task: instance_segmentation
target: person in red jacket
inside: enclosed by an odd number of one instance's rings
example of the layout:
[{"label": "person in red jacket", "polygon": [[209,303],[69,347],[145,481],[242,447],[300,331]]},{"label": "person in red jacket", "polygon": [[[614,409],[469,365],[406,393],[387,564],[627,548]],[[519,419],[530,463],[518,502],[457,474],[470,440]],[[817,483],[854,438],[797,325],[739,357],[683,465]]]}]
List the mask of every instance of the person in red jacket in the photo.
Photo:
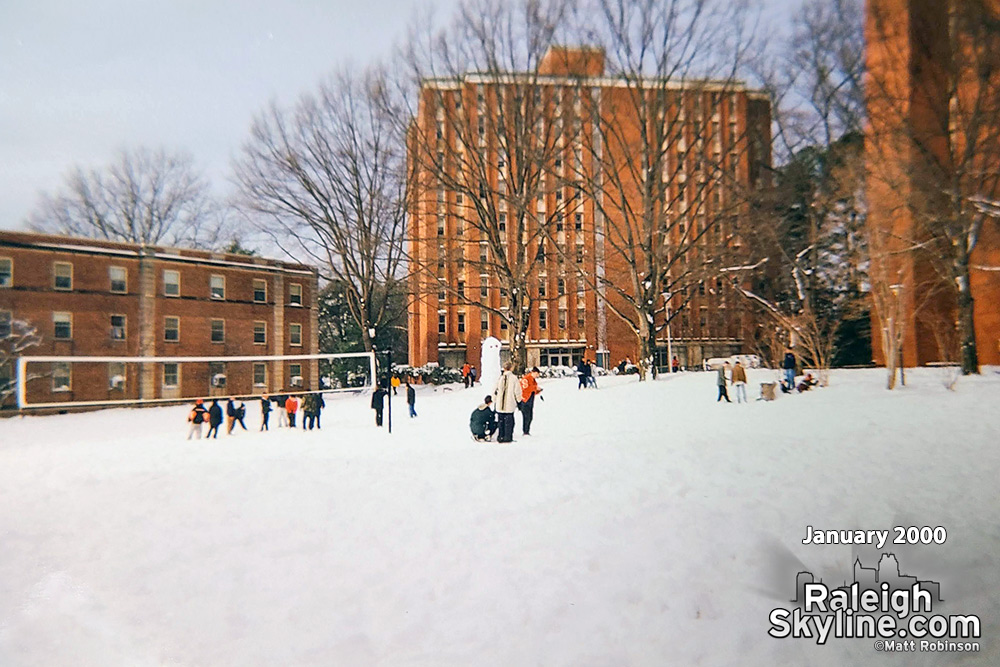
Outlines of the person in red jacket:
[{"label": "person in red jacket", "polygon": [[521,391],[521,401],[519,406],[522,413],[522,426],[524,435],[530,435],[530,428],[533,417],[533,408],[535,395],[540,394],[542,390],[538,385],[537,380],[539,369],[535,366],[520,379]]},{"label": "person in red jacket", "polygon": [[299,399],[294,396],[289,395],[285,402],[285,409],[287,413],[290,428],[295,428],[296,424],[296,415],[299,405]]}]

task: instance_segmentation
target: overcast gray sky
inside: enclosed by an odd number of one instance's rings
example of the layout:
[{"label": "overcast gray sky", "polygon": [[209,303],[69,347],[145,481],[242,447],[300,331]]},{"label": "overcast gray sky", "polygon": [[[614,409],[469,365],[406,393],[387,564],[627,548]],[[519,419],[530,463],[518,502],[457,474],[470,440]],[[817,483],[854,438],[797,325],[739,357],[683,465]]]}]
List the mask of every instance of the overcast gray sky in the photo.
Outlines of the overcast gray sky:
[{"label": "overcast gray sky", "polygon": [[[41,190],[57,191],[71,166],[99,167],[108,163],[119,149],[142,146],[188,151],[219,192],[225,192],[230,160],[246,137],[253,116],[272,98],[289,105],[340,64],[362,64],[387,54],[422,0],[20,0],[0,0],[0,229],[20,229]],[[772,10],[798,6],[800,0],[764,0]],[[457,0],[435,0],[439,10],[453,6]]]}]

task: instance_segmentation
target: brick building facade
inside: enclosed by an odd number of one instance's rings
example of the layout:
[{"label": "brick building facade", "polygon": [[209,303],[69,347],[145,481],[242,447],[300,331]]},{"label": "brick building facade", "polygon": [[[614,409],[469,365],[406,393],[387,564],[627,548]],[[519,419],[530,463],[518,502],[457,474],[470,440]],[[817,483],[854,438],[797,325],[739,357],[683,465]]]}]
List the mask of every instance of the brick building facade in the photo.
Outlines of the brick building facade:
[{"label": "brick building facade", "polygon": [[[866,139],[868,223],[887,240],[883,255],[905,322],[902,355],[905,366],[958,360],[957,344],[958,316],[955,283],[929,228],[952,214],[946,210],[954,193],[965,199],[964,206],[972,199],[1000,200],[1000,73],[994,61],[1000,42],[1000,2],[993,0],[958,2],[951,0],[869,0],[866,7],[867,81],[869,128]],[[995,212],[985,216],[975,248],[968,259],[974,328],[980,364],[1000,364],[1000,230]],[[873,317],[873,355],[877,363],[885,363],[880,319]],[[973,208],[969,215],[982,215]],[[880,259],[873,250],[873,263]],[[967,237],[954,240],[966,244]]]},{"label": "brick building facade", "polygon": [[[415,150],[438,150],[446,170],[461,162],[446,152],[463,122],[472,131],[495,121],[496,108],[526,81],[551,114],[544,122],[580,129],[577,136],[594,137],[594,117],[606,122],[630,104],[636,88],[604,74],[604,54],[596,49],[550,49],[536,73],[501,77],[471,73],[457,78],[425,80],[413,131],[421,133],[423,149],[410,148],[410,172],[415,174],[409,225],[415,296],[409,311],[409,348],[411,365],[435,362],[448,366],[479,362],[481,340],[491,335],[506,343],[510,335],[502,318],[476,302],[504,310],[506,296],[489,268],[489,249],[483,234],[463,223],[468,195],[436,189],[434,173],[428,173],[427,163],[413,158]],[[554,247],[542,243],[543,260],[533,268],[531,310],[528,331],[528,365],[572,365],[585,355],[607,367],[627,357],[638,359],[638,342],[631,328],[613,310],[619,295],[580,278],[581,270],[601,284],[625,286],[632,284],[620,240],[612,239],[615,212],[568,188],[554,187],[531,204],[532,217],[547,218]],[[766,96],[733,82],[691,81],[676,84],[657,81],[648,93],[671,95],[673,122],[679,129],[666,158],[672,200],[684,203],[685,195],[704,199],[697,215],[671,229],[670,242],[725,210],[730,211],[698,243],[692,254],[714,259],[716,269],[743,258],[738,232],[739,216],[733,202],[762,178],[759,165],[770,163],[770,110]],[[671,297],[671,350],[685,367],[700,364],[704,358],[741,352],[751,324],[740,298],[717,271]],[[637,203],[641,188],[634,177],[623,175],[628,157],[614,154],[615,147],[605,148],[601,159],[592,159],[593,143],[570,139],[561,144],[549,165],[556,182],[599,177],[595,171],[623,166],[613,179],[602,173],[604,182],[615,182]],[[481,139],[489,186],[505,192],[500,173],[507,160],[494,138]],[[656,359],[661,368],[668,364],[666,328],[658,337]],[[500,196],[500,230],[513,242],[514,229],[502,226],[507,213]],[[468,116],[462,123],[450,123],[448,113]],[[718,172],[702,167],[708,161],[718,166]],[[624,132],[639,132],[623,121]]]},{"label": "brick building facade", "polygon": [[[240,255],[155,247],[30,233],[0,232],[0,335],[9,332],[13,319],[35,326],[42,343],[23,352],[30,356],[213,357],[315,354],[318,349],[317,271],[309,266]],[[319,380],[317,360],[211,363],[55,363],[29,369],[45,376],[27,383],[29,403],[173,398],[218,395],[247,395],[286,390],[294,382],[310,389]]]}]

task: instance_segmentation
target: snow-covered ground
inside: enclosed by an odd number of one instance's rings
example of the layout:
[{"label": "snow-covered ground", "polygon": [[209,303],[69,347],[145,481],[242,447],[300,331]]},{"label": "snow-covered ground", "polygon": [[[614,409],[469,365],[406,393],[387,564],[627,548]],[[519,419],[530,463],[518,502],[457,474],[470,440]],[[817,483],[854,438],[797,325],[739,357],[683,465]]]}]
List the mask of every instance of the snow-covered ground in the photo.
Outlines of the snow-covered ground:
[{"label": "snow-covered ground", "polygon": [[[468,434],[468,416],[485,391],[419,388],[416,419],[408,419],[402,394],[394,402],[394,434],[375,429],[367,395],[328,397],[322,431],[241,432],[212,441],[185,441],[187,408],[179,407],[0,420],[0,665],[792,665],[1000,663],[1000,376],[993,371],[946,391],[934,370],[909,372],[907,388],[887,393],[882,371],[836,371],[829,388],[747,405],[716,404],[714,373],[683,374],[640,385],[634,377],[600,378],[600,390],[577,391],[575,379],[546,379],[531,435],[508,445],[473,443]],[[851,546],[801,544],[807,525],[822,529],[887,529],[895,525],[944,526],[946,543],[899,551],[901,570],[941,582],[943,614],[979,614],[983,623],[980,654],[875,653],[872,640],[774,639],[768,636],[770,609],[788,604],[800,568],[839,583],[851,569]],[[751,399],[768,371],[750,371]],[[251,404],[248,427],[259,424],[257,406]]]}]

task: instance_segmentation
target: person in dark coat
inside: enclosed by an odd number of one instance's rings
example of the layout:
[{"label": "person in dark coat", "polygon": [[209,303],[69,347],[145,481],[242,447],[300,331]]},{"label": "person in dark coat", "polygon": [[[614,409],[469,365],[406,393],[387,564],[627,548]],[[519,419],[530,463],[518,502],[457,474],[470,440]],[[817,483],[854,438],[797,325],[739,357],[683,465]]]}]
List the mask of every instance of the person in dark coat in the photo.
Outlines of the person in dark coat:
[{"label": "person in dark coat", "polygon": [[287,395],[278,395],[272,398],[273,402],[277,405],[276,409],[278,416],[278,428],[288,426],[288,417],[285,408],[285,404],[287,400]]},{"label": "person in dark coat", "polygon": [[476,366],[472,365],[469,372],[470,386],[474,386],[476,382],[477,376],[477,371]]},{"label": "person in dark coat", "polygon": [[789,389],[793,388],[795,385],[796,358],[792,350],[788,347],[785,354],[782,366],[785,372],[785,382]]},{"label": "person in dark coat", "polygon": [[[313,394],[313,415],[315,427],[319,431],[321,428],[321,416],[322,410],[326,407],[325,402],[321,393]],[[312,422],[309,427],[311,431],[313,427]]]},{"label": "person in dark coat", "polygon": [[231,435],[236,421],[237,408],[233,397],[230,397],[227,402],[226,408],[226,412],[227,434]]},{"label": "person in dark coat", "polygon": [[721,401],[724,397],[726,401],[731,403],[727,390],[727,373],[729,370],[729,363],[725,361],[724,365],[719,367],[717,372],[718,374],[717,378],[718,392],[717,402]]},{"label": "person in dark coat", "polygon": [[245,403],[241,400],[236,407],[235,412],[235,420],[245,431],[248,430],[244,422],[244,418],[246,413],[246,408]]},{"label": "person in dark coat", "polygon": [[383,387],[378,385],[372,395],[371,408],[375,410],[376,426],[381,427],[383,422],[383,418],[384,400],[387,393]]},{"label": "person in dark coat", "polygon": [[259,431],[265,431],[269,430],[269,414],[271,410],[271,403],[267,394],[265,394],[260,398],[261,407],[262,423]]},{"label": "person in dark coat", "polygon": [[470,426],[474,439],[478,441],[489,441],[496,430],[497,426],[496,417],[492,407],[492,396],[488,395],[484,398],[484,403],[474,410],[470,418]]},{"label": "person in dark coat", "polygon": [[412,418],[417,416],[415,409],[415,390],[410,383],[409,378],[406,379],[406,393],[409,415]]},{"label": "person in dark coat", "polygon": [[223,416],[221,407],[217,399],[212,401],[212,404],[209,409],[209,420],[210,428],[205,438],[217,438],[218,431],[219,427],[223,421]]},{"label": "person in dark coat", "polygon": [[304,430],[311,427],[315,417],[314,408],[314,394],[306,394],[302,399],[300,410],[301,412],[301,428]]},{"label": "person in dark coat", "polygon": [[581,360],[576,367],[579,379],[578,389],[586,388],[588,383],[588,377],[590,373],[590,366],[585,360]]}]

